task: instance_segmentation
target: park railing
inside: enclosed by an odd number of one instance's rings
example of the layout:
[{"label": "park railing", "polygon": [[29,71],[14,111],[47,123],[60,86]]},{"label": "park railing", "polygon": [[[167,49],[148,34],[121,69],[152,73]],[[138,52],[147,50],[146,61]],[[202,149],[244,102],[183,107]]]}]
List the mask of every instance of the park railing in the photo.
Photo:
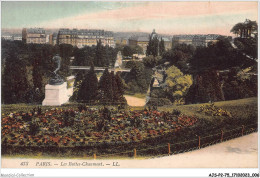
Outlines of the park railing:
[{"label": "park railing", "polygon": [[243,125],[240,127],[224,131],[222,130],[218,133],[208,135],[204,136],[196,136],[192,139],[187,140],[182,142],[171,143],[167,143],[160,145],[151,147],[149,146],[146,148],[134,148],[133,150],[129,151],[119,152],[107,154],[101,154],[99,155],[95,153],[93,158],[96,159],[100,159],[112,157],[130,157],[134,158],[141,157],[149,157],[147,158],[156,157],[160,157],[165,156],[174,155],[191,151],[196,150],[203,148],[220,143],[236,138],[247,135],[251,133],[256,132],[258,131],[257,124],[252,124],[250,125]]}]

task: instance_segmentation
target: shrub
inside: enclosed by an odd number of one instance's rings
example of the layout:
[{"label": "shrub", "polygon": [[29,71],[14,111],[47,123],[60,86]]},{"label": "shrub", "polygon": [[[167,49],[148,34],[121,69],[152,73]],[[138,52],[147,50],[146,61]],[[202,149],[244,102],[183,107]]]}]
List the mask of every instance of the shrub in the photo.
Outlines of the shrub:
[{"label": "shrub", "polygon": [[157,106],[171,105],[172,104],[170,100],[166,98],[152,98],[148,101],[147,105],[150,106],[156,106],[159,105]]},{"label": "shrub", "polygon": [[214,105],[214,103],[213,103],[209,105],[204,105],[200,106],[200,110],[199,108],[198,112],[202,112],[206,114],[206,115],[213,116],[225,116],[232,117],[230,112],[227,111],[223,109],[219,108]]}]

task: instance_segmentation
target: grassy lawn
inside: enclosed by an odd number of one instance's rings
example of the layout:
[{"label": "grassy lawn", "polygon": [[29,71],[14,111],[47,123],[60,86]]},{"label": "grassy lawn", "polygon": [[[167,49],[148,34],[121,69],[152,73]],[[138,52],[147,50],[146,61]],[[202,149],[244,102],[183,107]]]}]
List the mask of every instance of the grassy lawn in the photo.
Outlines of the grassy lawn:
[{"label": "grassy lawn", "polygon": [[[257,117],[258,109],[258,105],[256,96],[252,98],[250,98],[235,100],[217,102],[213,103],[218,107],[228,111],[231,113],[232,117],[237,117],[244,118],[253,117]],[[209,116],[202,113],[197,112],[202,105],[208,104],[210,103],[204,103],[202,104],[180,105],[178,106],[169,106],[159,107],[158,109],[161,111],[167,111],[172,112],[174,108],[175,109],[176,109],[187,115],[192,116],[196,116],[199,118],[211,119],[218,118],[225,118],[227,117],[219,116]]]},{"label": "grassy lawn", "polygon": [[[244,118],[253,117],[257,116],[258,110],[258,106],[257,97],[252,97],[254,98],[250,98],[235,100],[216,102],[215,101],[215,106],[219,107],[225,110],[227,110],[231,113],[232,117],[237,117]],[[167,111],[171,112],[175,109],[180,111],[186,115],[192,116],[196,116],[199,118],[212,119],[216,117],[217,118],[222,118],[222,116],[209,116],[202,113],[197,112],[202,105],[208,104],[210,103],[204,103],[202,104],[180,105],[176,105],[159,107],[158,109],[161,111]],[[50,106],[35,105],[31,104],[32,105],[24,104],[11,104],[9,105],[2,105],[2,114],[8,114],[12,112],[27,111],[29,111],[36,107],[40,106],[43,109],[51,109],[56,107]],[[63,109],[74,107],[76,107],[80,104],[76,103],[69,103],[62,106],[58,106],[57,108],[65,108]],[[146,107],[137,106],[139,107],[127,107],[131,110],[142,110]],[[141,99],[142,94],[136,94],[136,98],[138,95]],[[94,106],[97,107],[103,107],[101,106]]]}]

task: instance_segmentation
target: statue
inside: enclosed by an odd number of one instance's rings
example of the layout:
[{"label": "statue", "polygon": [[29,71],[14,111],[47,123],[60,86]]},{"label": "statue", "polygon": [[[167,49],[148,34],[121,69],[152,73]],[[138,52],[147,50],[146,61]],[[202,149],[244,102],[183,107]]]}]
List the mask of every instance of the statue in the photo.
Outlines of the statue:
[{"label": "statue", "polygon": [[57,54],[51,59],[57,64],[57,68],[53,71],[52,76],[53,77],[49,80],[49,84],[52,85],[60,85],[64,83],[64,81],[57,73],[57,72],[60,68],[61,57]]}]

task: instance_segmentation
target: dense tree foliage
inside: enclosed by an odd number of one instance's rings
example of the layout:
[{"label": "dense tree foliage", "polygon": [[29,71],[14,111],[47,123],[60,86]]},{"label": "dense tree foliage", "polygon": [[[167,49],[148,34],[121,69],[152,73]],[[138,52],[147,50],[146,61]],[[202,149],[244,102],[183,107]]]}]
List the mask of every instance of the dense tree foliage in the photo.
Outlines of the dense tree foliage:
[{"label": "dense tree foliage", "polygon": [[131,47],[127,45],[125,47],[124,45],[123,52],[123,56],[132,56],[134,52],[133,51]]},{"label": "dense tree foliage", "polygon": [[215,70],[209,70],[207,71],[202,72],[204,73],[197,74],[195,75],[193,84],[190,88],[187,94],[186,99],[186,103],[201,103],[219,101],[223,101],[224,99],[224,94],[222,88],[222,86],[218,72]]},{"label": "dense tree foliage", "polygon": [[234,40],[234,44],[236,45],[238,50],[243,54],[246,55],[255,60],[257,60],[258,56],[257,57],[258,44],[257,46],[258,41],[257,37],[253,37],[255,38],[237,38]]},{"label": "dense tree foliage", "polygon": [[[61,57],[61,67],[59,71],[59,75],[64,78],[70,75],[72,71],[69,68],[71,61],[71,57],[74,57],[73,65],[90,66],[92,62],[96,66],[108,66],[114,63],[117,53],[116,49],[106,46],[102,46],[100,42],[96,46],[86,47],[79,49],[71,45],[65,44],[55,45],[55,46],[44,44],[27,44],[17,41],[8,41],[2,40],[2,81],[2,103],[36,102],[41,102],[44,96],[44,86],[47,84],[52,73],[56,67],[52,59],[54,55],[59,54]],[[84,71],[74,71],[76,78],[75,86],[76,85],[83,81]]]},{"label": "dense tree foliage", "polygon": [[151,56],[144,57],[143,60],[143,64],[147,67],[152,68],[156,66],[162,61],[162,57],[161,56],[157,56],[149,55]]},{"label": "dense tree foliage", "polygon": [[134,55],[132,54],[143,54],[143,49],[142,47],[138,45],[134,46],[130,46],[127,45],[123,46],[116,48],[121,51],[124,57],[125,56],[130,56],[130,57]]},{"label": "dense tree foliage", "polygon": [[108,101],[112,100],[113,98],[113,91],[112,78],[107,68],[106,68],[103,74],[100,79],[99,84],[99,88],[101,92],[101,100]]},{"label": "dense tree foliage", "polygon": [[223,82],[223,91],[225,100],[231,100],[245,98],[250,97],[257,96],[257,76],[255,75],[251,75],[245,74],[245,71],[242,71],[238,68],[232,68],[228,73],[224,74],[223,73],[221,77]]},{"label": "dense tree foliage", "polygon": [[159,55],[162,56],[164,54],[165,50],[164,39],[163,41],[162,37],[159,43]]},{"label": "dense tree foliage", "polygon": [[7,104],[16,103],[20,103],[18,102],[24,103],[28,102],[29,97],[28,97],[30,89],[30,88],[27,76],[26,66],[24,62],[20,59],[18,55],[16,46],[12,46],[13,48],[11,49],[5,54],[4,59],[5,60],[3,68],[4,68],[2,78],[2,103]]},{"label": "dense tree foliage", "polygon": [[149,55],[158,56],[159,54],[159,40],[157,36],[152,37],[152,35],[150,35],[149,38],[149,42],[147,47],[146,54],[148,57]]},{"label": "dense tree foliage", "polygon": [[195,52],[195,48],[191,45],[183,44],[179,44],[175,46],[174,45],[173,49],[172,49],[168,51],[163,54],[163,62],[170,62],[170,65],[173,65],[180,69],[183,73],[188,73],[190,68],[189,67],[189,63],[190,63],[193,56]]},{"label": "dense tree foliage", "polygon": [[33,62],[32,79],[33,81],[32,100],[38,103],[39,103],[43,100],[44,96],[44,91],[43,80],[43,76],[40,61],[37,59],[39,58],[35,58]]},{"label": "dense tree foliage", "polygon": [[173,66],[172,66],[166,70],[166,75],[167,75],[165,83],[166,83],[166,87],[164,89],[168,94],[172,102],[177,103],[184,103],[184,98],[189,89],[192,84],[192,76],[190,75],[184,75],[177,67]]},{"label": "dense tree foliage", "polygon": [[103,102],[112,102],[110,103],[117,102],[125,102],[125,99],[123,95],[124,93],[124,87],[123,82],[121,78],[119,73],[118,73],[115,75],[113,71],[110,74],[107,68],[104,72],[100,79],[99,83],[100,101]]},{"label": "dense tree foliage", "polygon": [[77,97],[77,100],[81,102],[92,102],[97,99],[98,91],[98,80],[94,70],[94,66],[92,65],[90,69],[85,76],[79,89]]},{"label": "dense tree foliage", "polygon": [[79,92],[83,79],[84,81],[84,77],[87,73],[87,71],[86,70],[79,70],[76,75],[75,78],[73,89],[73,95],[70,99],[70,100],[75,101],[79,98],[78,97]]},{"label": "dense tree foliage", "polygon": [[72,65],[79,66],[90,66],[92,62],[95,65],[93,66],[103,67],[107,67],[110,65],[114,64],[116,59],[117,54],[117,50],[111,47],[107,46],[103,46],[100,41],[97,44],[97,46],[93,46],[91,47],[87,46],[83,48],[80,49],[76,48],[74,49],[73,54],[75,58],[72,64]]},{"label": "dense tree foliage", "polygon": [[131,68],[131,69],[130,73],[129,73],[124,76],[126,84],[127,84],[128,91],[134,93],[138,92],[141,93],[146,93],[149,87],[151,81],[152,73],[153,73],[151,69],[144,66],[145,65],[141,62],[131,61],[132,62],[128,62],[125,67],[127,68]]},{"label": "dense tree foliage", "polygon": [[255,61],[247,57],[237,50],[237,49],[233,48],[230,42],[227,38],[223,38],[225,39],[221,39],[215,44],[211,44],[210,43],[208,47],[197,48],[197,49],[191,61],[192,72],[199,73],[199,72],[212,69],[217,70],[225,70],[234,67],[246,68],[254,64],[256,62]]},{"label": "dense tree foliage", "polygon": [[241,22],[234,25],[232,29],[231,28],[231,32],[235,34],[241,38],[246,38],[251,37],[251,35],[256,33],[258,28],[257,22],[255,21],[253,21],[246,19],[246,21],[242,23]]}]

